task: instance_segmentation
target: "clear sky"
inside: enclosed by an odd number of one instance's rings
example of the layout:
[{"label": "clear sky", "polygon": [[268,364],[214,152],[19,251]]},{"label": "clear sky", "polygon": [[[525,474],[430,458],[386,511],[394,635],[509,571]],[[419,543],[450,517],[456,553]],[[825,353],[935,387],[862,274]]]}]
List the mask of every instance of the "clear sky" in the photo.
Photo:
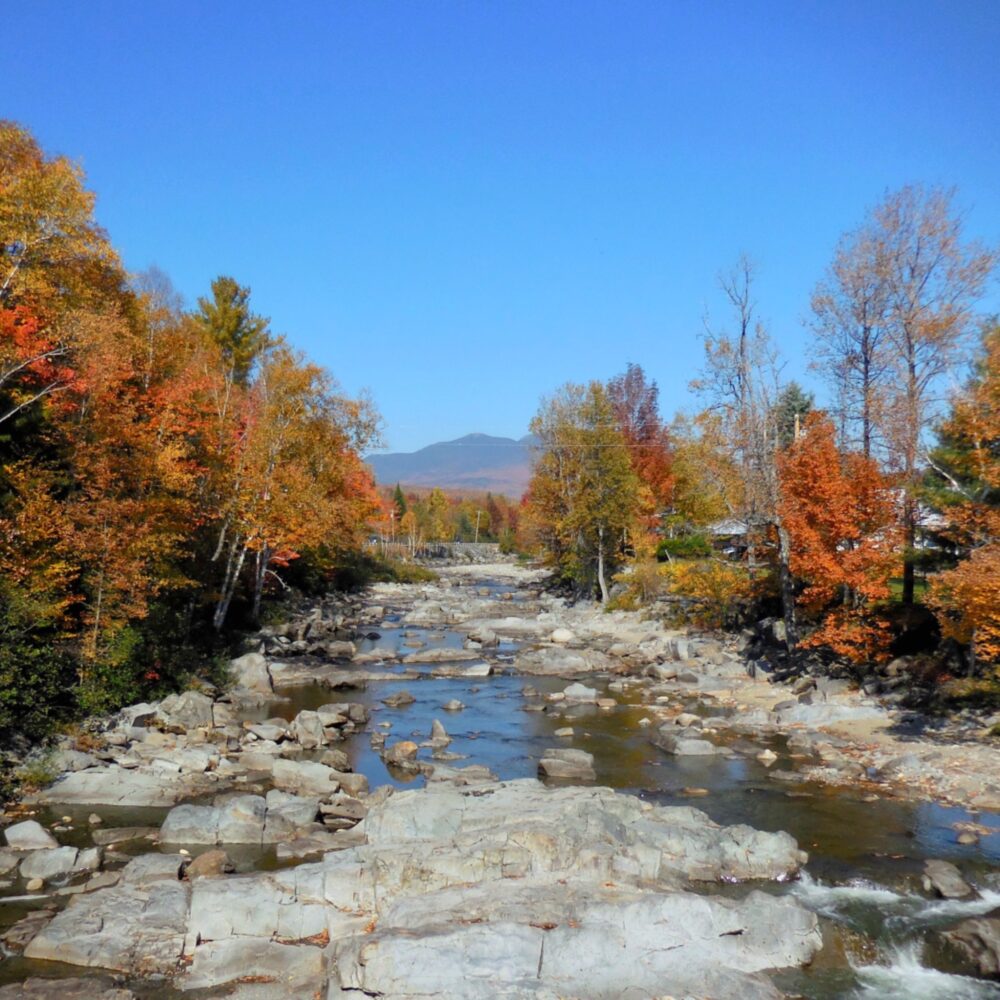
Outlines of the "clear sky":
[{"label": "clear sky", "polygon": [[191,304],[221,272],[251,286],[256,309],[353,392],[368,386],[385,417],[388,445],[403,451],[473,431],[520,437],[543,395],[565,382],[607,378],[637,361],[659,382],[664,411],[692,405],[686,387],[699,365],[704,314],[723,321],[715,278],[744,249],[759,263],[759,306],[797,377],[808,365],[807,301],[837,241],[887,189],[909,182],[957,185],[971,234],[1000,244],[1000,1],[757,2],[500,0],[305,2],[141,0],[1,0],[0,113],[32,128],[47,150],[80,159],[99,198],[98,215],[132,269],[161,266]]}]

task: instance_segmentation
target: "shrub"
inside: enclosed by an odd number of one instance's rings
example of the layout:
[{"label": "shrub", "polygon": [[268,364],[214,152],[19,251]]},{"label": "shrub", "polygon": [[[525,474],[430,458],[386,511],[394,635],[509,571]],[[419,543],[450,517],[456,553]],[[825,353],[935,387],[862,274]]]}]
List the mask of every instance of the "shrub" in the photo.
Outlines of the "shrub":
[{"label": "shrub", "polygon": [[712,547],[707,537],[700,534],[691,534],[670,538],[665,538],[660,541],[656,550],[656,557],[661,562],[673,559],[701,559],[710,557],[712,553]]},{"label": "shrub", "polygon": [[705,560],[672,563],[665,567],[670,593],[688,600],[690,604],[687,614],[692,622],[707,628],[721,628],[734,622],[751,597],[752,587],[746,568],[738,564],[709,559]]},{"label": "shrub", "polygon": [[13,590],[0,585],[0,740],[19,732],[33,741],[43,737],[71,709],[72,699],[70,693],[74,674],[72,660],[60,644],[58,632],[47,622],[43,607]]}]

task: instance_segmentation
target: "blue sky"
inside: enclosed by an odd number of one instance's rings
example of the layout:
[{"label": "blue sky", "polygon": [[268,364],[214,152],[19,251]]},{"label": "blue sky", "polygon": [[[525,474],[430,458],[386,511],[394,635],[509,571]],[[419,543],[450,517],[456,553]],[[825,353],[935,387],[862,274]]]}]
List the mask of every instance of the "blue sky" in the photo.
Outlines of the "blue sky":
[{"label": "blue sky", "polygon": [[[158,264],[192,304],[219,272],[252,286],[254,306],[296,345],[329,368],[350,392],[369,387],[385,418],[388,445],[403,451],[473,431],[520,437],[542,397],[564,382],[610,377],[635,360],[658,380],[665,412],[694,405],[686,387],[699,368],[704,315],[723,323],[715,276],[745,250],[759,266],[758,304],[795,377],[809,377],[808,299],[838,240],[885,191],[908,182],[957,185],[970,234],[1000,244],[1000,2],[944,2],[576,2],[473,0],[446,2],[240,2],[0,0],[4,36],[1,114],[29,125],[47,149],[80,159],[98,196],[98,214],[132,270]],[[1000,309],[996,285],[987,306]]]}]

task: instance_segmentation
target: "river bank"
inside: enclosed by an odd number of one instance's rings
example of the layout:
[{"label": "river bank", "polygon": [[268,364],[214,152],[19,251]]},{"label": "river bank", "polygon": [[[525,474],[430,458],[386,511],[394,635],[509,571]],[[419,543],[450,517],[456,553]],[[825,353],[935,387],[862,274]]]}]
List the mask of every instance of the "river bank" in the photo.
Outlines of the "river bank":
[{"label": "river bank", "polygon": [[[3,852],[3,982],[58,975],[62,998],[82,971],[112,970],[101,987],[140,997],[207,996],[655,996],[993,996],[993,985],[969,977],[985,946],[945,940],[943,932],[1000,906],[999,756],[990,746],[952,743],[912,731],[894,711],[831,680],[790,688],[750,676],[737,646],[664,628],[633,613],[570,605],[543,591],[537,571],[507,564],[446,567],[435,584],[376,584],[361,598],[330,597],[257,636],[257,650],[235,662],[238,685],[231,693],[191,693],[121,713],[90,746],[63,749],[61,778],[4,817],[20,846]],[[44,985],[0,987],[0,996],[48,997]]]}]

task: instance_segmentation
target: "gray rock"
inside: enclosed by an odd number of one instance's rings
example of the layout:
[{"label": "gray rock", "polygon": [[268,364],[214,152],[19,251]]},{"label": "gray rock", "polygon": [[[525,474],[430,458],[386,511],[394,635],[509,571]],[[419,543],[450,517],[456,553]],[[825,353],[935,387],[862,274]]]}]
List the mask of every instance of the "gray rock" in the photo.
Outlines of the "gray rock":
[{"label": "gray rock", "polygon": [[284,944],[274,941],[262,941],[256,938],[230,938],[222,941],[207,941],[194,949],[192,962],[184,978],[184,989],[204,989],[241,979],[258,978],[271,982],[286,997],[318,996],[325,978],[322,948],[316,946]]},{"label": "gray rock", "polygon": [[[180,857],[150,856],[151,862],[140,859],[125,868],[120,885],[72,897],[67,905],[32,941],[25,950],[24,957],[144,975],[173,973],[182,954],[188,907],[188,887],[177,879]],[[173,869],[172,877],[159,875],[162,868]]]},{"label": "gray rock", "polygon": [[105,980],[87,977],[88,978],[30,978],[23,983],[0,987],[0,1000],[135,1000],[135,995],[130,990],[113,986]]},{"label": "gray rock", "polygon": [[926,890],[935,892],[938,896],[948,899],[964,898],[973,895],[974,891],[970,885],[963,879],[959,870],[954,864],[942,860],[932,859],[926,861],[924,867],[923,883]]},{"label": "gray rock", "polygon": [[323,727],[339,727],[345,725],[349,720],[350,705],[344,703],[332,703],[320,707],[315,711]]},{"label": "gray rock", "polygon": [[559,886],[527,886],[504,880],[494,885],[400,899],[386,911],[373,933],[337,941],[334,954],[341,987],[374,995],[493,998],[500,981],[512,997],[570,996],[584,1000],[615,1000],[624,996],[710,996],[716,1000],[740,1000],[781,996],[765,978],[753,975],[765,969],[806,963],[822,944],[815,917],[795,902],[754,892],[744,901],[716,900],[685,893],[658,894],[629,890]]},{"label": "gray rock", "polygon": [[980,976],[995,978],[1000,978],[1000,918],[996,917],[965,919],[955,927],[942,933],[942,937],[960,952],[977,970]]},{"label": "gray rock", "polygon": [[565,676],[588,673],[610,669],[614,662],[607,654],[595,649],[573,649],[557,646],[552,646],[523,652],[518,655],[515,662],[518,671],[525,674]]},{"label": "gray rock", "polygon": [[414,696],[407,691],[402,690],[381,700],[384,704],[389,707],[395,708],[404,707],[415,702]]},{"label": "gray rock", "polygon": [[219,842],[218,832],[219,812],[215,807],[183,804],[172,808],[165,818],[160,830],[160,841],[167,844],[204,844],[213,845]]},{"label": "gray rock", "polygon": [[325,765],[308,761],[279,760],[275,760],[272,775],[273,784],[279,789],[309,796],[315,796],[322,800],[339,790],[339,784],[333,770]]},{"label": "gray rock", "polygon": [[27,880],[37,878],[47,881],[70,874],[76,866],[78,852],[76,848],[67,846],[46,850],[38,850],[34,851],[22,861],[20,868],[20,876]]},{"label": "gray rock", "polygon": [[273,682],[266,658],[261,653],[251,652],[231,661],[230,670],[235,686],[244,689],[266,695],[273,693]]},{"label": "gray rock", "polygon": [[266,795],[266,819],[263,830],[263,843],[274,843],[293,839],[314,826],[319,810],[319,799],[298,796],[273,788]]},{"label": "gray rock", "polygon": [[211,728],[214,724],[211,699],[202,693],[195,691],[186,691],[178,695],[172,695],[162,701],[157,711],[157,718],[166,730],[184,733],[190,730],[204,727]]},{"label": "gray rock", "polygon": [[4,831],[8,846],[13,850],[22,851],[46,850],[60,847],[58,841],[35,820],[26,820],[8,827]]},{"label": "gray rock", "polygon": [[261,844],[263,836],[265,819],[265,800],[259,795],[232,795],[216,800],[217,824],[216,844]]},{"label": "gray rock", "polygon": [[594,780],[596,776],[594,769],[594,755],[581,750],[569,748],[552,748],[545,750],[539,764],[539,773],[548,777],[587,780]]},{"label": "gray rock", "polygon": [[99,762],[97,758],[90,754],[70,749],[65,749],[53,753],[50,764],[56,772],[71,772],[83,770],[92,767],[98,766]]},{"label": "gray rock", "polygon": [[567,701],[590,702],[595,702],[599,696],[599,692],[594,688],[589,687],[577,682],[566,687],[563,693]]},{"label": "gray rock", "polygon": [[323,723],[316,711],[302,710],[295,718],[290,727],[291,736],[305,749],[314,749],[324,745],[326,741]]},{"label": "gray rock", "polygon": [[666,752],[676,756],[700,756],[723,755],[727,753],[726,749],[718,746],[707,740],[692,737],[685,731],[677,732],[675,726],[669,724],[657,731],[650,739],[651,743]]}]

